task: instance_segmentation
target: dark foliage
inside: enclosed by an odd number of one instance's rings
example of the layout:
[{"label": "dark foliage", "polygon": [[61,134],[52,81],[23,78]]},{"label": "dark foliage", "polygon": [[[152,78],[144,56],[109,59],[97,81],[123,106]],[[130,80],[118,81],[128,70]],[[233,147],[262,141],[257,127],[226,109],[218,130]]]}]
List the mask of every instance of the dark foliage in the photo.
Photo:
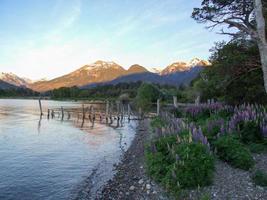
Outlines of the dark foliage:
[{"label": "dark foliage", "polygon": [[32,97],[39,96],[39,93],[31,90],[31,89],[26,88],[22,88],[16,87],[17,88],[4,89],[0,89],[0,97]]},{"label": "dark foliage", "polygon": [[194,188],[199,186],[203,186],[211,184],[213,176],[214,166],[214,161],[212,155],[208,152],[206,147],[199,143],[178,143],[176,136],[169,136],[160,139],[154,142],[147,148],[146,153],[146,158],[147,168],[150,175],[156,180],[169,190],[175,193],[184,188]]},{"label": "dark foliage", "polygon": [[261,133],[260,127],[255,122],[251,121],[247,122],[244,122],[239,125],[240,129],[239,133],[240,135],[241,141],[246,144],[253,143],[262,143],[264,139]]},{"label": "dark foliage", "polygon": [[267,174],[264,172],[260,170],[256,170],[253,175],[252,178],[253,182],[257,185],[266,187],[267,185]]},{"label": "dark foliage", "polygon": [[228,163],[234,167],[242,169],[247,170],[254,166],[254,161],[252,156],[249,150],[241,143],[235,138],[234,137],[229,135],[224,135],[226,136],[222,136],[214,143],[216,148],[218,157],[224,161],[228,162]]},{"label": "dark foliage", "polygon": [[143,111],[147,111],[152,107],[151,103],[156,103],[157,101],[162,95],[159,89],[154,85],[146,83],[143,83],[138,89],[136,99],[136,103],[138,107],[142,108]]},{"label": "dark foliage", "polygon": [[245,102],[266,104],[267,100],[267,96],[264,89],[262,72],[260,68],[260,59],[258,49],[254,42],[241,40],[239,41],[231,42],[227,44],[223,43],[218,43],[212,51],[213,53],[211,58],[212,66],[205,69],[201,74],[197,81],[194,82],[194,88],[200,92],[202,100],[213,99],[224,101],[231,104],[239,104]]}]

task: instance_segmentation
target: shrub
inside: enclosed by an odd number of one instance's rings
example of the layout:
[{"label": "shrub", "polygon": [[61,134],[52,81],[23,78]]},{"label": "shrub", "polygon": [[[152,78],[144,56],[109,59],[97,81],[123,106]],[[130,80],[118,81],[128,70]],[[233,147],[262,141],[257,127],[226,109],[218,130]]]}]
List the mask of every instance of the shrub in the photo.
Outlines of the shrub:
[{"label": "shrub", "polygon": [[159,90],[155,85],[147,83],[143,83],[138,89],[136,99],[136,103],[138,107],[142,108],[143,111],[149,111],[152,105],[153,102],[154,104],[157,100],[157,99],[161,97],[161,94]]},{"label": "shrub", "polygon": [[261,133],[260,127],[253,121],[247,121],[249,122],[244,122],[239,125],[240,127],[240,135],[242,142],[247,143],[245,144],[252,143],[261,143],[263,141],[263,137]]},{"label": "shrub", "polygon": [[150,147],[146,151],[146,161],[147,169],[150,175],[156,180],[163,184],[163,186],[173,192],[177,191],[182,188],[195,188],[195,187],[208,185],[212,182],[214,167],[214,159],[205,146],[199,143],[188,143],[182,142],[178,144],[176,136],[167,136],[169,137],[162,138],[152,143]]},{"label": "shrub", "polygon": [[225,136],[222,136],[214,143],[216,148],[218,157],[223,160],[227,162],[234,167],[246,170],[250,169],[254,165],[254,161],[250,152],[246,147],[235,138],[233,136],[227,135],[223,135]]},{"label": "shrub", "polygon": [[188,109],[186,112],[186,114],[187,118],[191,121],[197,122],[201,121],[205,121],[206,119],[210,117],[210,111],[207,109],[202,108],[200,107],[196,107],[195,105],[195,108],[191,108],[191,110]]},{"label": "shrub", "polygon": [[166,122],[160,117],[155,117],[155,119],[154,117],[150,123],[151,127],[155,129],[156,128],[161,128],[166,126]]},{"label": "shrub", "polygon": [[224,119],[229,119],[233,114],[234,113],[230,110],[224,109],[225,110],[221,110],[218,112],[218,116]]},{"label": "shrub", "polygon": [[225,131],[221,128],[225,126],[225,121],[223,119],[219,118],[217,119],[215,119],[207,120],[203,130],[204,134],[208,139],[208,140],[212,146],[213,144],[217,138],[217,136],[219,133],[223,133]]},{"label": "shrub", "polygon": [[207,151],[206,147],[199,143],[184,143],[176,146],[175,148],[176,158],[173,157],[173,161],[174,163],[171,168],[168,172],[166,178],[168,178],[167,184],[169,181],[174,188],[178,185],[182,188],[194,188],[200,186],[205,186],[211,184],[212,182],[214,167],[214,162],[213,158]]},{"label": "shrub", "polygon": [[261,186],[267,186],[267,174],[264,172],[260,170],[255,170],[257,171],[253,174],[252,179],[255,184]]},{"label": "shrub", "polygon": [[172,110],[171,108],[170,113],[174,115],[175,118],[182,118],[183,117],[183,113],[180,109],[176,108],[173,109]]},{"label": "shrub", "polygon": [[263,152],[267,150],[267,146],[263,144],[262,144],[251,143],[247,145],[247,146],[252,153],[259,153]]}]

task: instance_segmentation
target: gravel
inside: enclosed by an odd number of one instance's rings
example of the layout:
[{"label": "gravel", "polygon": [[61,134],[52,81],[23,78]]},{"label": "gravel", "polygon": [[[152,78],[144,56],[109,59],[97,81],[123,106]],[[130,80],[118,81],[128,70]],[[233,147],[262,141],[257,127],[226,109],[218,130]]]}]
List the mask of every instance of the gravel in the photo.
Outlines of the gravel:
[{"label": "gravel", "polygon": [[253,170],[247,171],[231,167],[230,165],[221,161],[216,161],[216,169],[213,186],[205,187],[199,190],[188,191],[188,199],[198,199],[205,194],[209,196],[213,200],[229,199],[232,200],[267,200],[267,187],[256,186],[253,182],[251,177],[254,170],[256,169],[260,169],[267,172],[267,152],[262,154],[254,155],[254,157],[256,164]]},{"label": "gravel", "polygon": [[[99,193],[97,199],[114,200],[121,200],[119,199],[128,200],[163,200],[172,199],[164,191],[161,187],[154,182],[146,175],[144,165],[144,145],[149,139],[149,123],[146,119],[145,121],[140,121],[135,138],[130,147],[125,154],[120,164],[116,165],[116,173],[113,179],[109,181]],[[184,196],[180,199],[197,200],[202,198],[200,197],[207,196],[213,200],[220,200],[224,199],[231,200],[267,200],[267,188],[265,187],[256,186],[253,182],[251,176],[254,170],[259,169],[267,172],[267,153],[253,155],[256,162],[254,169],[250,171],[246,171],[232,167],[226,163],[218,160],[216,162],[216,168],[213,185],[195,190],[187,190],[183,192]]]},{"label": "gravel", "polygon": [[154,182],[146,175],[144,165],[144,149],[145,143],[149,137],[149,123],[148,119],[143,121],[140,121],[135,138],[132,143],[130,147],[126,152],[120,164],[119,163],[116,167],[117,172],[113,179],[108,182],[107,184],[99,194],[97,199],[114,200],[121,200],[119,199],[128,200],[144,200],[148,199],[155,200],[165,200],[169,199],[163,189]]}]

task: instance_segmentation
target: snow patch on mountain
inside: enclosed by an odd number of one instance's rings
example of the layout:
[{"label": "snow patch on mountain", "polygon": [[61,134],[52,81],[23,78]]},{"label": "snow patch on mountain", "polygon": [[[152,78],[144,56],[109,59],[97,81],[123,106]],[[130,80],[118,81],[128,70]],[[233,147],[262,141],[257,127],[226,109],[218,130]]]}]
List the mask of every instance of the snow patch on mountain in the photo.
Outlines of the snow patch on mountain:
[{"label": "snow patch on mountain", "polygon": [[32,82],[30,79],[20,77],[10,72],[10,73],[1,72],[0,74],[0,78],[1,80],[13,85],[21,87],[19,86],[26,86]]}]

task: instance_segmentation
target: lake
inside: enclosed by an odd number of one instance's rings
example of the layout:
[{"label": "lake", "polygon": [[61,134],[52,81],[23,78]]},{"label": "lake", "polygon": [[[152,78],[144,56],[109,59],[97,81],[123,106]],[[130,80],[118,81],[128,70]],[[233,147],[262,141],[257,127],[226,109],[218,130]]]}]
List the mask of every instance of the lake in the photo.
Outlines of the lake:
[{"label": "lake", "polygon": [[[115,129],[104,124],[95,123],[93,129],[90,125],[81,128],[78,121],[73,120],[47,119],[45,115],[40,121],[38,100],[24,100],[0,99],[0,199],[10,199],[14,200],[29,199],[33,200],[38,199],[60,200],[61,199],[76,199],[88,197],[93,197],[99,189],[106,181],[112,177],[114,164],[118,163],[124,151],[126,151],[135,135],[136,122],[125,122],[123,126]],[[41,101],[45,112],[49,108],[53,108],[62,106],[67,107],[80,107],[82,103],[76,102]]]}]

